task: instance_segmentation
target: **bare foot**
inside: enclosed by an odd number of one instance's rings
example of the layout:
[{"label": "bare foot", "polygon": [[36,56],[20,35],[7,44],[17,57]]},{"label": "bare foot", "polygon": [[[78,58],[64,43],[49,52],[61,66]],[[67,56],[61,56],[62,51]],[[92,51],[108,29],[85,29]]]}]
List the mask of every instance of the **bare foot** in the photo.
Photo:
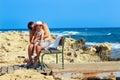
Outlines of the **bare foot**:
[{"label": "bare foot", "polygon": [[24,67],[26,68],[32,64],[31,60],[30,62],[29,60],[26,65]]},{"label": "bare foot", "polygon": [[31,57],[32,59],[33,64],[34,62],[34,60],[37,55],[35,52]]},{"label": "bare foot", "polygon": [[33,66],[34,69],[38,68],[37,67],[37,61],[34,61]]}]

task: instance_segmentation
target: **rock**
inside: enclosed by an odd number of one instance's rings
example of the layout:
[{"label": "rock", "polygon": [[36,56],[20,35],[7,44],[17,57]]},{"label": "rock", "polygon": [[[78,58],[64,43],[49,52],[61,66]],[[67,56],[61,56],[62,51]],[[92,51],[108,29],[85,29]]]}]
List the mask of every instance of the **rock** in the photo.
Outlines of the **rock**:
[{"label": "rock", "polygon": [[[101,56],[95,55],[101,53],[103,55],[110,55],[110,54],[112,47],[112,46],[107,43],[103,44],[96,45],[89,48],[87,48],[85,43],[85,39],[81,38],[80,40],[76,40],[70,37],[68,39],[67,36],[65,40],[64,51],[64,58],[66,63],[75,62],[75,63],[78,62],[88,62],[92,61],[90,62],[100,61],[99,58]],[[28,53],[27,49],[28,51],[29,39],[29,34],[18,32],[4,32],[0,33],[0,53],[4,53],[2,54],[7,55],[6,57],[2,56],[4,57],[4,61],[6,60],[8,63],[13,65],[14,64],[24,63],[27,62],[28,54],[26,53]],[[48,56],[44,56],[44,62],[47,63],[51,63],[55,62],[55,59],[56,55],[46,55]],[[56,36],[54,35],[52,35],[52,43],[56,38]],[[19,55],[25,56],[25,58],[17,58],[17,56],[21,56]],[[59,55],[60,59],[59,57],[59,62],[63,61],[61,59],[61,55]],[[63,48],[59,47],[57,48],[60,50]]]},{"label": "rock", "polygon": [[78,54],[76,53],[74,53],[74,57],[77,57]]},{"label": "rock", "polygon": [[71,48],[73,48],[75,50],[81,49],[86,50],[87,46],[86,48],[85,42],[85,39],[81,38],[83,39],[77,40],[72,44],[71,43]]},{"label": "rock", "polygon": [[87,50],[87,47],[85,43],[85,39],[83,38],[80,39],[81,47],[80,45],[81,49],[86,50]]},{"label": "rock", "polygon": [[71,63],[74,62],[74,59],[71,59],[70,61]]},{"label": "rock", "polygon": [[102,58],[104,58],[109,57],[107,58],[111,57],[112,45],[109,43],[104,43],[96,45],[92,46],[96,49],[96,53]]},{"label": "rock", "polygon": [[46,76],[42,74],[41,74],[38,72],[34,70],[27,70],[23,69],[20,69],[16,70],[12,73],[6,74],[2,76],[0,76],[0,80],[54,80],[53,76]]},{"label": "rock", "polygon": [[79,40],[82,45],[85,46],[85,40],[86,39],[82,38]]},{"label": "rock", "polygon": [[55,35],[51,35],[52,39],[56,39],[56,36]]},{"label": "rock", "polygon": [[84,52],[82,49],[80,49],[78,50],[80,54]]},{"label": "rock", "polygon": [[92,47],[96,48],[96,51],[97,53],[108,54],[112,51],[112,45],[108,43],[101,43],[103,44],[99,44]]},{"label": "rock", "polygon": [[70,38],[71,38],[71,35],[69,35],[65,37]]},{"label": "rock", "polygon": [[96,48],[92,47],[90,47],[87,52],[88,54],[95,55],[96,53]]}]

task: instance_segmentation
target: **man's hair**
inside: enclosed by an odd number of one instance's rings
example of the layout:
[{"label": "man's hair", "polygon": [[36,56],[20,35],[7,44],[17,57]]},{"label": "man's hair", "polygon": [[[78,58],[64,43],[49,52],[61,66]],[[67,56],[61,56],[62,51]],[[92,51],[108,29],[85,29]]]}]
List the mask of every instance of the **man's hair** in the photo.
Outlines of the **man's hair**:
[{"label": "man's hair", "polygon": [[32,29],[31,25],[35,22],[31,21],[27,23],[29,24],[27,26],[29,27],[27,28],[31,30]]}]

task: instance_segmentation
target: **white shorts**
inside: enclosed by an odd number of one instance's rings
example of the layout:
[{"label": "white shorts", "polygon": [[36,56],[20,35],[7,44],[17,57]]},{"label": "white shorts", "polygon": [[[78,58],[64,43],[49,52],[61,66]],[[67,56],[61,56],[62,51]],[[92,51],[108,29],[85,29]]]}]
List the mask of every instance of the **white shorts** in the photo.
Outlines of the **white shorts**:
[{"label": "white shorts", "polygon": [[44,40],[42,43],[42,48],[44,48],[48,47],[51,43],[51,41],[49,40]]},{"label": "white shorts", "polygon": [[40,40],[37,40],[36,43],[38,45],[40,45]]}]

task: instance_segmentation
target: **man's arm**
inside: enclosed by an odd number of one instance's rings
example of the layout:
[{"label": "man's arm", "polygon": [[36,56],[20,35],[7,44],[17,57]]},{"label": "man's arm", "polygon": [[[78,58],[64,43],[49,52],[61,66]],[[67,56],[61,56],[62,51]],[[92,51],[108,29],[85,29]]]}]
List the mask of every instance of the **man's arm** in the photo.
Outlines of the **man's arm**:
[{"label": "man's arm", "polygon": [[29,41],[31,42],[33,35],[33,34],[32,30],[30,30],[29,34],[30,38],[29,36]]},{"label": "man's arm", "polygon": [[34,37],[33,43],[34,43],[38,40],[40,40],[40,36],[37,35],[37,32],[35,32]]},{"label": "man's arm", "polygon": [[34,44],[35,40],[36,33],[32,36],[31,41],[32,44],[33,42]]},{"label": "man's arm", "polygon": [[47,38],[50,34],[50,32],[46,23],[43,23],[44,29],[45,34],[44,32],[44,38]]},{"label": "man's arm", "polygon": [[40,41],[40,45],[42,45],[44,34],[45,33],[42,33]]}]

